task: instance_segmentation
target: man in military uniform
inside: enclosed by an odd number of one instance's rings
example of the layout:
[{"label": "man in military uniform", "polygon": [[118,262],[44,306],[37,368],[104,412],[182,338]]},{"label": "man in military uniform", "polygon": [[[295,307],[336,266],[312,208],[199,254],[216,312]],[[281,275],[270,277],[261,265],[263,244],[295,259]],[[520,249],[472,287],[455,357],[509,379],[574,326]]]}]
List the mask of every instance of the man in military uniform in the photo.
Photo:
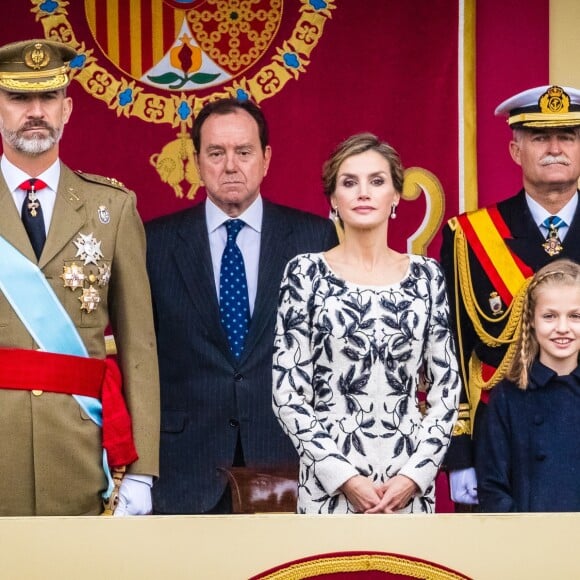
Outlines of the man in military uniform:
[{"label": "man in military uniform", "polygon": [[[144,229],[136,210],[136,196],[116,181],[69,170],[59,159],[59,142],[72,110],[72,99],[65,94],[69,79],[69,62],[77,55],[72,48],[57,42],[38,39],[0,46],[0,133],[4,152],[0,160],[0,481],[0,516],[63,515],[96,515],[103,511],[102,499],[110,498],[115,474],[117,483],[126,467],[127,471],[120,485],[117,515],[150,513],[151,509],[151,486],[158,469],[159,405],[157,358],[148,281],[146,273]],[[105,361],[105,329],[110,325],[115,336],[121,373],[110,359]]]},{"label": "man in military uniform", "polygon": [[455,327],[464,387],[458,421],[446,460],[450,475],[452,500],[464,504],[477,504],[477,482],[474,468],[478,437],[483,425],[490,389],[499,382],[514,356],[514,338],[521,309],[522,288],[534,272],[552,260],[562,257],[580,260],[580,216],[578,206],[578,180],[580,176],[580,90],[557,86],[542,86],[522,92],[504,101],[494,113],[507,117],[514,134],[509,146],[512,159],[522,168],[523,188],[519,193],[494,205],[452,218],[444,228],[441,261],[446,274],[451,303],[452,321]]}]

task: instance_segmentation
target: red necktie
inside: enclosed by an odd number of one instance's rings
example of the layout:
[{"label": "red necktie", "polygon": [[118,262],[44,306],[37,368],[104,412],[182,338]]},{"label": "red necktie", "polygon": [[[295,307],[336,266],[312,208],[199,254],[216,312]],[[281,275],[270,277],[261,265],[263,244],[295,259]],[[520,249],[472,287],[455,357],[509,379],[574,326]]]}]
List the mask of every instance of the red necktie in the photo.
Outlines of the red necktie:
[{"label": "red necktie", "polygon": [[43,216],[42,208],[39,201],[36,196],[36,192],[48,186],[43,181],[33,178],[23,182],[19,187],[28,193],[24,200],[21,213],[23,223],[29,237],[37,259],[40,257],[46,238],[45,226]]}]

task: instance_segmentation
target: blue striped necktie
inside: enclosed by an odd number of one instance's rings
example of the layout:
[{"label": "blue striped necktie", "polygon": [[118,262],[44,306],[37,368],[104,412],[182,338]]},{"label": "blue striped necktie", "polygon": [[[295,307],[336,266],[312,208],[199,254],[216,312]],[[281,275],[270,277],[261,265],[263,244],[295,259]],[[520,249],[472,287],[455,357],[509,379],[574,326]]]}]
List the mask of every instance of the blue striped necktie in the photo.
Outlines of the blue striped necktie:
[{"label": "blue striped necktie", "polygon": [[542,224],[548,231],[546,239],[542,246],[548,255],[553,256],[558,255],[563,249],[562,243],[559,237],[558,231],[560,227],[564,227],[567,225],[565,221],[558,216],[554,215],[545,219]]},{"label": "blue striped necktie", "polygon": [[220,318],[228,339],[232,352],[236,358],[240,357],[243,351],[246,336],[248,331],[250,316],[248,293],[244,261],[241,251],[236,242],[236,238],[245,224],[241,219],[229,219],[225,224],[227,231],[227,242],[222,257],[220,271]]}]

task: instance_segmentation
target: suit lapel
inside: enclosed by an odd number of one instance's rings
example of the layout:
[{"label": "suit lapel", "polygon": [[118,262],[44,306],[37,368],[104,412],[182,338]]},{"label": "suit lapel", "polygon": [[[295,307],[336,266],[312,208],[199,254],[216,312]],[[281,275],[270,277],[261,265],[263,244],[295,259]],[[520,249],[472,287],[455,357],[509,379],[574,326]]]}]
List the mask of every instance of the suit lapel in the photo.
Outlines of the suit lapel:
[{"label": "suit lapel", "polygon": [[82,190],[83,181],[61,163],[61,171],[52,219],[44,248],[39,260],[39,265],[41,269],[55,257],[71,240],[79,232],[86,221],[86,217],[82,211],[84,204],[84,194]]},{"label": "suit lapel", "polygon": [[524,192],[522,190],[517,198],[508,207],[504,215],[504,219],[509,227],[513,238],[506,241],[511,250],[527,264],[542,264],[548,261],[548,257],[542,246],[544,239],[539,229],[534,221],[526,201]]},{"label": "suit lapel", "polygon": [[562,243],[564,249],[562,254],[573,259],[578,255],[578,249],[580,246],[580,199],[573,218],[566,236]]},{"label": "suit lapel", "polygon": [[573,258],[580,243],[580,203],[577,207],[572,224],[563,242],[563,252],[557,256],[551,257],[546,253],[542,245],[544,241],[544,236],[533,219],[525,199],[525,195],[523,190],[502,212],[504,219],[510,228],[513,238],[506,240],[509,247],[527,264],[533,264],[535,271],[555,258],[569,256]]},{"label": "suit lapel", "polygon": [[208,329],[211,336],[220,343],[220,347],[226,352],[230,352],[229,345],[219,317],[219,308],[215,286],[207,228],[205,217],[205,204],[200,204],[183,214],[183,218],[177,230],[178,239],[175,248],[174,255],[175,265],[182,278],[191,301],[201,321]]},{"label": "suit lapel", "polygon": [[280,216],[278,208],[264,199],[264,210],[260,251],[257,294],[248,335],[242,358],[242,362],[252,351],[258,343],[269,321],[276,311],[280,282],[280,272],[291,257],[292,250],[288,242],[291,232],[289,221]]},{"label": "suit lapel", "polygon": [[35,263],[37,261],[29,239],[21,220],[20,213],[15,204],[13,198],[3,177],[0,172],[0,233],[5,239],[25,256]]}]

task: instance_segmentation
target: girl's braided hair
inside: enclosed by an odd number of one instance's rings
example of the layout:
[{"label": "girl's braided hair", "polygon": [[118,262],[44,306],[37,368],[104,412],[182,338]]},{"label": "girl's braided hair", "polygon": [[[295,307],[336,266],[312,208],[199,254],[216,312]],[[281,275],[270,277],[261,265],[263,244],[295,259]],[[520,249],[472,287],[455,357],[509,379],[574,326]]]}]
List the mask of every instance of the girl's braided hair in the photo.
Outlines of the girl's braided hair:
[{"label": "girl's braided hair", "polygon": [[514,382],[521,389],[526,390],[529,380],[529,371],[539,351],[539,346],[533,328],[533,322],[538,292],[548,284],[559,285],[576,285],[580,287],[580,265],[570,259],[558,259],[539,269],[533,277],[526,291],[522,313],[519,325],[519,330],[516,346],[516,354],[510,367],[505,377]]}]

